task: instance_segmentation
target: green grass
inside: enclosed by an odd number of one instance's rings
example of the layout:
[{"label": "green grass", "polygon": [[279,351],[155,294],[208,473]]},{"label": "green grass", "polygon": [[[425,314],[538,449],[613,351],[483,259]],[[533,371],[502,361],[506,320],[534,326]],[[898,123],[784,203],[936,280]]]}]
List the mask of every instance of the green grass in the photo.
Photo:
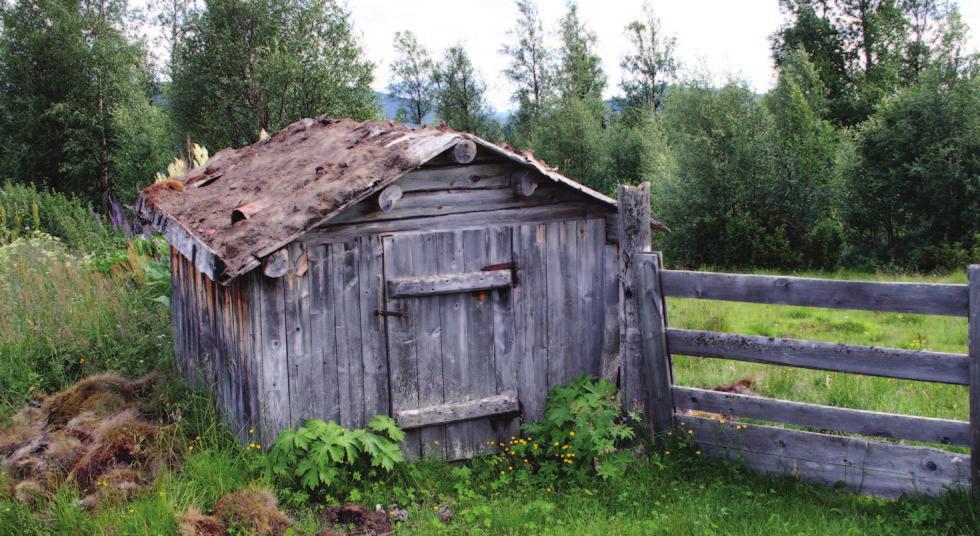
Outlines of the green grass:
[{"label": "green grass", "polygon": [[[321,508],[352,499],[367,505],[397,503],[408,506],[411,518],[398,529],[403,534],[710,534],[752,535],[849,534],[980,534],[980,510],[964,495],[884,501],[790,479],[757,475],[726,461],[704,459],[694,448],[679,448],[648,461],[638,460],[623,479],[591,481],[584,487],[562,482],[538,485],[499,481],[485,459],[470,462],[470,474],[453,465],[427,461],[409,467],[383,482],[367,482],[348,496],[311,499],[282,488],[274,490],[295,521],[294,534],[314,534],[320,528],[315,516]],[[0,383],[0,413],[8,414],[34,389],[57,389],[85,374],[114,369],[130,375],[169,367],[169,318],[133,270],[102,274],[80,268],[80,262],[57,248],[33,256],[8,250],[6,261],[0,256],[0,363],[5,368]],[[78,508],[79,493],[65,485],[49,500],[33,509],[14,500],[7,485],[0,481],[0,534],[174,534],[178,516],[192,506],[207,513],[221,495],[253,484],[273,486],[261,452],[243,447],[218,423],[207,395],[191,395],[179,381],[172,381],[157,402],[158,417],[175,423],[186,439],[177,463],[128,503],[110,504],[91,514]],[[668,307],[672,326],[930,350],[966,351],[966,323],[961,319],[764,306],[672,299]],[[966,388],[826,373],[715,360],[678,357],[675,361],[678,383],[710,387],[751,375],[762,395],[827,404],[959,419],[967,418]],[[436,509],[448,504],[454,515],[449,526],[436,519]],[[919,280],[963,282],[962,273],[944,278],[902,278]],[[846,277],[867,278],[859,274],[842,274]]]}]

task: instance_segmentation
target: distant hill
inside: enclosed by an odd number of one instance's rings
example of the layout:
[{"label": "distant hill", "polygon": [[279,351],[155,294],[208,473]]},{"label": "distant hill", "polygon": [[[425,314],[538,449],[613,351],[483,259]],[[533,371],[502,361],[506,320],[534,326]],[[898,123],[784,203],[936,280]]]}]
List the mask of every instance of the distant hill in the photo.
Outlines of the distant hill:
[{"label": "distant hill", "polygon": [[[395,119],[399,111],[405,103],[405,99],[400,98],[386,93],[379,92],[375,92],[382,114],[385,119]],[[502,124],[506,123],[512,112],[508,110],[499,112],[495,111],[492,115],[494,119]],[[431,112],[424,117],[425,123],[429,125],[436,125],[438,121],[434,113]]]}]

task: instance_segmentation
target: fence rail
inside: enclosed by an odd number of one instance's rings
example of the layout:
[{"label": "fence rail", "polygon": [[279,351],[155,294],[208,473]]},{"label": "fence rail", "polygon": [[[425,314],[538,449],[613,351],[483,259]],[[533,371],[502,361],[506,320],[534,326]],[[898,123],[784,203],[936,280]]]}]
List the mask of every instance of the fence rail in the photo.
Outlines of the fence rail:
[{"label": "fence rail", "polygon": [[970,422],[886,413],[827,406],[694,388],[674,386],[672,392],[676,409],[742,417],[878,437],[963,446],[970,446]]},{"label": "fence rail", "polygon": [[[757,470],[798,476],[834,484],[842,482],[851,489],[870,494],[892,497],[908,493],[940,493],[949,489],[970,486],[975,494],[980,493],[980,454],[974,456],[918,445],[908,445],[876,438],[970,447],[972,453],[980,450],[980,265],[968,267],[968,285],[836,280],[811,278],[664,270],[660,254],[650,252],[647,239],[633,240],[628,230],[643,227],[628,219],[637,211],[620,211],[619,229],[627,230],[622,238],[621,295],[624,314],[622,361],[624,402],[643,410],[646,421],[657,433],[682,425],[690,428],[706,453],[738,459]],[[668,297],[734,301],[753,303],[968,317],[969,354],[919,351],[672,328],[668,325]],[[970,422],[867,411],[720,392],[673,385],[672,354],[734,360],[865,375],[969,386]],[[622,188],[618,198],[628,206],[650,206],[644,189]],[[750,419],[819,430],[805,431],[739,421],[736,425],[730,418]]]},{"label": "fence rail", "polygon": [[969,385],[969,357],[962,354],[929,352],[791,339],[670,328],[665,331],[671,353],[691,356],[720,358],[734,360],[911,380],[962,385]]},{"label": "fence rail", "polygon": [[780,276],[729,274],[689,271],[664,270],[660,273],[664,296],[771,304],[805,306],[918,314],[944,315],[965,317],[968,313],[968,287],[961,284],[929,284],[896,282],[852,281]]}]

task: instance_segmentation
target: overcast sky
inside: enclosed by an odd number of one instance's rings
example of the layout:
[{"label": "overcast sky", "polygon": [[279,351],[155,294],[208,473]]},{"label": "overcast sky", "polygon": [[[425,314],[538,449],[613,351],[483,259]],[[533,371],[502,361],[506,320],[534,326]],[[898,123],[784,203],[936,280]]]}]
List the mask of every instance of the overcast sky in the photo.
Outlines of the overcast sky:
[{"label": "overcast sky", "polygon": [[[392,42],[395,31],[412,30],[436,58],[447,46],[462,42],[487,83],[489,101],[498,110],[510,109],[511,86],[500,73],[508,61],[499,51],[517,15],[513,0],[347,0],[355,28],[359,34],[367,57],[376,64],[374,88],[383,92],[390,81],[389,67],[394,55]],[[720,81],[734,75],[746,80],[756,91],[766,91],[774,82],[768,38],[783,22],[777,0],[653,0],[654,10],[662,21],[663,30],[677,37],[677,54],[686,71],[707,72]],[[619,64],[629,45],[623,27],[642,15],[642,0],[578,0],[581,17],[598,38],[597,48],[608,76],[607,97],[617,93],[621,72]],[[565,11],[566,0],[538,0],[539,9],[553,45],[558,21]],[[980,0],[959,0],[963,20],[973,29],[980,29]],[[970,42],[973,49],[978,49],[977,31],[971,31]]]}]

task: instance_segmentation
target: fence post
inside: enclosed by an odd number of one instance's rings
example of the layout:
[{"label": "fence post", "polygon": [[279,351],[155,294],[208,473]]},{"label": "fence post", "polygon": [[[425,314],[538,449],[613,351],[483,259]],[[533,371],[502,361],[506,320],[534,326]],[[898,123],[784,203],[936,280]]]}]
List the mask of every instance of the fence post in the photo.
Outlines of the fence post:
[{"label": "fence post", "polygon": [[660,272],[662,268],[662,257],[660,253],[636,255],[636,287],[638,298],[638,315],[641,339],[641,377],[644,383],[644,405],[647,409],[646,420],[656,434],[660,434],[674,427],[674,407],[671,389],[672,383],[671,362],[666,343],[666,306],[661,289]]},{"label": "fence post", "polygon": [[969,378],[970,430],[971,452],[971,489],[975,496],[980,497],[980,265],[970,265],[968,269],[969,297],[968,329],[969,333]]},{"label": "fence post", "polygon": [[[650,212],[650,192],[648,183],[644,183],[636,187],[620,184],[618,191],[619,269],[620,339],[620,354],[619,358],[620,386],[623,405],[628,410],[642,405],[644,400],[643,391],[644,386],[640,366],[642,343],[638,324],[637,297],[634,287],[636,282],[635,273],[635,257],[638,253],[649,252],[651,247]],[[647,408],[639,407],[647,414]]]}]

